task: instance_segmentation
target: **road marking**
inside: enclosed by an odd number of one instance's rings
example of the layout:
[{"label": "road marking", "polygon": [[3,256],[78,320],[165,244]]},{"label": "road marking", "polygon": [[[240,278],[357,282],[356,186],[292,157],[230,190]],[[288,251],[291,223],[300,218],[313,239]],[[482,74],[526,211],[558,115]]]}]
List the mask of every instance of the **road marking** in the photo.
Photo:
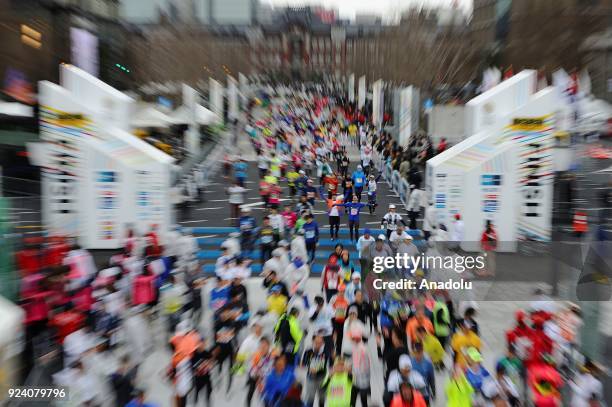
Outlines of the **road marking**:
[{"label": "road marking", "polygon": [[[257,206],[260,206],[266,204],[263,202],[257,202],[253,203],[245,204],[241,205],[241,208],[253,208]],[[279,199],[280,202],[288,201],[292,200],[289,198],[282,198],[284,199]]]},{"label": "road marking", "polygon": [[197,208],[195,209],[199,211],[210,210],[216,210],[224,208],[222,207],[214,207],[210,208]]},{"label": "road marking", "polygon": [[240,218],[230,217],[228,218],[223,219],[227,221],[228,220],[235,220]]},{"label": "road marking", "polygon": [[199,236],[195,236],[198,238],[211,238],[219,236],[215,234],[213,235],[209,235]]},{"label": "road marking", "polygon": [[206,222],[209,220],[192,220],[190,221],[184,221],[178,222],[179,224],[186,223],[184,224],[189,223],[195,223],[202,222]]},{"label": "road marking", "polygon": [[221,199],[217,200],[208,200],[208,202],[227,202],[230,200],[228,199]]}]

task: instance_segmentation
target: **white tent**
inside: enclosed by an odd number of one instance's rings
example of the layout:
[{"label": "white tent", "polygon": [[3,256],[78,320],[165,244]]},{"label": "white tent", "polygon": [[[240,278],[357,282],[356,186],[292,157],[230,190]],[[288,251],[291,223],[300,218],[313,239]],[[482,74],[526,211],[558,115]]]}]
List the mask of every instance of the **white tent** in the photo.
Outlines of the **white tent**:
[{"label": "white tent", "polygon": [[217,123],[219,119],[217,114],[208,109],[201,105],[196,105],[196,119],[199,124],[204,125],[209,125]]},{"label": "white tent", "polygon": [[192,120],[190,116],[189,108],[187,106],[183,105],[173,111],[170,115],[172,119],[177,124],[190,124]]},{"label": "white tent", "polygon": [[[209,125],[217,123],[218,117],[215,113],[201,105],[196,105],[195,118],[196,123],[200,125]],[[189,124],[193,121],[191,120],[188,106],[182,105],[175,110],[171,115],[171,120],[176,124]]]},{"label": "white tent", "polygon": [[27,105],[20,103],[0,102],[0,114],[11,116],[33,117],[33,108]]},{"label": "white tent", "polygon": [[22,347],[22,341],[24,325],[23,322],[25,315],[23,309],[0,295],[0,363],[7,377],[0,381],[0,391],[5,391],[4,386],[8,386],[17,384],[17,377],[19,357]]},{"label": "white tent", "polygon": [[170,116],[160,111],[150,104],[141,104],[135,108],[136,110],[134,115],[129,124],[133,127],[167,127],[173,124],[176,124],[175,120]]}]

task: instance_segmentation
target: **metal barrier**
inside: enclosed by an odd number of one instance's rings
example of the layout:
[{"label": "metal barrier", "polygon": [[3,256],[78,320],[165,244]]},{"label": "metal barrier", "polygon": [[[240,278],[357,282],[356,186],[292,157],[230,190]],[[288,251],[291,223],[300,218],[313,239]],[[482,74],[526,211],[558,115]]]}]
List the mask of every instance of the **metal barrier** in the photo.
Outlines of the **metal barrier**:
[{"label": "metal barrier", "polygon": [[399,187],[400,186],[401,176],[399,172],[395,170],[393,170],[391,176],[391,186],[393,190],[397,193],[398,193]]},{"label": "metal barrier", "polygon": [[402,178],[400,183],[400,187],[398,193],[400,197],[401,202],[402,202],[407,210],[408,207],[408,202],[410,190],[409,182],[408,184],[407,180]]},{"label": "metal barrier", "polygon": [[386,164],[386,167],[385,165],[384,170],[383,175],[388,184],[392,185],[391,184],[392,170],[391,164]]},{"label": "metal barrier", "polygon": [[[383,171],[382,173],[385,180],[390,186],[393,191],[398,194],[402,203],[406,210],[408,207],[408,203],[410,192],[410,186],[406,179],[402,178],[401,174],[397,171],[392,169],[391,164],[387,163],[389,164],[384,165]],[[382,164],[382,157],[376,152],[374,152],[373,156],[375,160],[376,160]]]}]

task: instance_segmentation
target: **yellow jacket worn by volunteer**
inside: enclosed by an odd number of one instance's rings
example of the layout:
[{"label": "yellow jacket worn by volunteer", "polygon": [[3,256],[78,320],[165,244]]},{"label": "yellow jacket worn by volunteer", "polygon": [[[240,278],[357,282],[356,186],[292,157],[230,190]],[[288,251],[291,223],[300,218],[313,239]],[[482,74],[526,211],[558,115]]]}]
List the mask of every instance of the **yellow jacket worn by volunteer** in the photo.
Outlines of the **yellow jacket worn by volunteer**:
[{"label": "yellow jacket worn by volunteer", "polygon": [[281,336],[282,338],[283,333],[278,331],[280,330],[282,322],[287,321],[289,328],[290,340],[288,336],[287,338],[289,343],[293,342],[293,347],[292,351],[294,354],[298,351],[304,334],[300,326],[298,319],[293,315],[287,315],[286,313],[280,317],[274,329],[275,336],[279,336],[278,340],[282,341]]},{"label": "yellow jacket worn by volunteer", "polygon": [[341,373],[335,373],[328,377],[324,383],[324,386],[327,386],[326,401],[326,405],[329,407],[350,407],[351,401],[352,380],[347,372],[343,372]]},{"label": "yellow jacket worn by volunteer", "polygon": [[434,335],[428,333],[424,336],[423,341],[423,348],[425,352],[431,359],[432,363],[437,364],[443,361],[445,355],[445,351],[440,342]]},{"label": "yellow jacket worn by volunteer", "polygon": [[281,294],[277,295],[270,295],[267,300],[268,312],[273,313],[280,317],[282,315],[286,312],[287,304],[287,297]]},{"label": "yellow jacket worn by volunteer", "polygon": [[264,177],[264,181],[269,184],[272,184],[276,185],[278,181],[276,176],[271,175],[267,175]]},{"label": "yellow jacket worn by volunteer", "polygon": [[450,313],[447,304],[441,301],[436,301],[432,310],[433,316],[433,321],[434,331],[437,337],[446,337],[450,335]]},{"label": "yellow jacket worn by volunteer", "polygon": [[481,341],[479,337],[473,331],[469,330],[466,334],[460,331],[454,334],[451,340],[451,347],[456,355],[456,363],[463,367],[467,366],[467,362],[464,354],[464,350],[473,347],[477,349],[481,349]]},{"label": "yellow jacket worn by volunteer", "polygon": [[295,182],[299,177],[300,176],[298,172],[294,171],[288,171],[286,175],[288,183],[288,186],[295,186]]},{"label": "yellow jacket worn by volunteer", "polygon": [[278,157],[275,157],[270,160],[270,170],[274,175],[274,173],[278,173],[280,171],[280,167],[281,161]]},{"label": "yellow jacket worn by volunteer", "polygon": [[452,378],[447,382],[445,390],[447,398],[447,407],[472,407],[472,397],[474,390],[464,375],[459,378]]}]

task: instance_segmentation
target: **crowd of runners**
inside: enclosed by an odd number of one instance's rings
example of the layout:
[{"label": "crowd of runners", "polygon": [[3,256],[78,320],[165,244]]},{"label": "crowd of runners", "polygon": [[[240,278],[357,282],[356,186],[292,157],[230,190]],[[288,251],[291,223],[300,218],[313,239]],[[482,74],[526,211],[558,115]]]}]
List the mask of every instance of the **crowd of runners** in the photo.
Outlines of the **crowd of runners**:
[{"label": "crowd of runners", "polygon": [[[231,150],[223,162],[232,225],[237,228],[222,244],[214,276],[204,275],[196,256],[198,242],[184,230],[159,231],[154,227],[142,236],[130,231],[122,251],[109,259],[109,267],[98,271],[88,251],[59,242],[51,264],[32,264],[24,250],[19,260],[22,276],[21,299],[27,313],[25,365],[38,375],[48,374],[48,382],[69,387],[76,406],[151,406],[137,371],[156,345],[156,334],[162,332],[171,352],[163,379],[172,384],[176,406],[213,405],[246,382],[245,405],[261,403],[266,406],[362,406],[421,407],[430,405],[465,406],[560,406],[564,398],[572,407],[603,406],[599,366],[584,359],[575,367],[573,355],[580,344],[580,309],[573,304],[555,302],[542,293],[508,325],[506,348],[484,354],[477,303],[456,302],[446,290],[374,290],[372,259],[406,253],[413,255],[432,250],[432,241],[461,240],[459,216],[448,231],[437,224],[421,187],[422,178],[418,165],[408,174],[412,179],[408,215],[405,220],[394,205],[378,208],[377,193],[382,174],[376,163],[396,157],[390,137],[370,124],[368,111],[320,89],[286,89],[282,92],[253,99],[247,112],[243,138],[248,136],[257,158],[253,163]],[[259,221],[245,201],[249,168],[256,165],[265,216]],[[386,278],[420,279],[433,273],[434,269],[386,269]],[[251,267],[260,262],[262,285],[252,290]],[[319,242],[325,235],[337,243],[333,251],[321,255]],[[494,231],[488,227],[483,235],[485,250],[494,251]],[[363,216],[381,222],[375,229],[363,228]],[[382,395],[375,397],[371,390],[375,381],[384,383]],[[252,299],[265,297],[265,308],[254,308]],[[318,224],[316,213],[327,213],[328,225]],[[374,364],[382,363],[383,378],[374,376]],[[342,223],[348,230],[349,240],[340,239]],[[317,264],[323,266],[320,275],[312,271]],[[418,228],[417,219],[422,213],[424,223]],[[414,146],[423,151],[424,142]]]}]

